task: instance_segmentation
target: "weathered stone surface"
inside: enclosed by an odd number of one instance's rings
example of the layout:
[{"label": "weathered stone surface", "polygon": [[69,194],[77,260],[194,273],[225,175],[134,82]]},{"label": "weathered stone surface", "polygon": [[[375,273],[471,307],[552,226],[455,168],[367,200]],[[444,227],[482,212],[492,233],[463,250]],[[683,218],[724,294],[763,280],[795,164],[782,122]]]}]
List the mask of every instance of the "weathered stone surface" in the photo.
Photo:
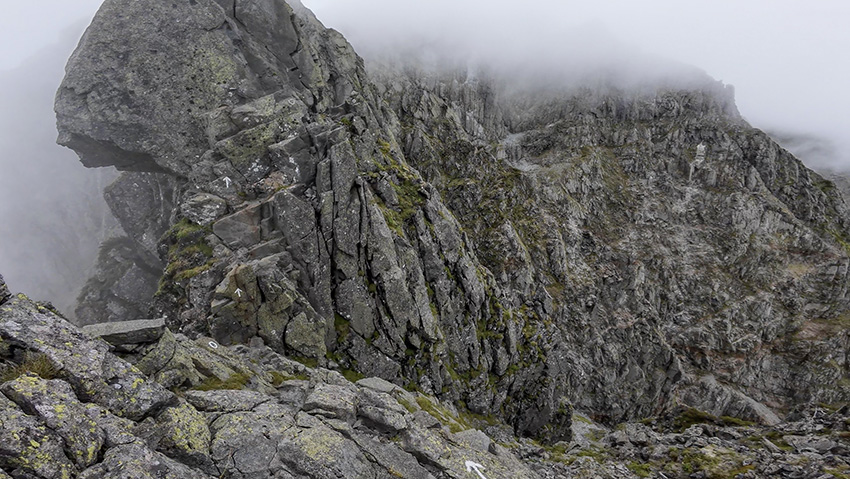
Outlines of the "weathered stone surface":
[{"label": "weathered stone surface", "polygon": [[407,427],[407,422],[404,416],[409,412],[388,394],[375,391],[371,389],[363,388],[358,391],[357,395],[356,404],[357,416],[370,423],[377,429],[381,429],[393,432],[397,432],[402,430]]},{"label": "weathered stone surface", "polygon": [[279,444],[281,460],[295,473],[308,477],[319,479],[331,479],[339,477],[369,477],[375,474],[372,464],[361,449],[352,441],[317,420],[307,423],[310,427],[287,431]]},{"label": "weathered stone surface", "polygon": [[[402,448],[416,457],[420,463],[432,466],[457,477],[463,477],[469,474],[466,469],[466,462],[470,461],[481,465],[488,478],[498,478],[507,479],[512,477],[533,479],[538,476],[531,470],[525,467],[516,457],[507,454],[499,455],[479,449],[483,441],[477,439],[473,441],[463,440],[463,436],[457,440],[449,439],[445,431],[434,429],[421,429],[417,427],[406,429],[401,435]],[[476,433],[474,437],[479,438]]]},{"label": "weathered stone surface", "polygon": [[203,466],[212,465],[208,456],[211,442],[211,437],[206,418],[189,403],[182,402],[178,405],[166,409],[157,416],[157,433],[160,438],[156,449],[173,458],[179,458],[182,462],[197,466]]},{"label": "weathered stone surface", "polygon": [[326,417],[350,422],[354,419],[357,406],[357,401],[358,397],[356,389],[351,387],[320,383],[310,393],[306,399],[303,406],[303,410],[313,415],[320,415]]},{"label": "weathered stone surface", "polygon": [[207,226],[222,217],[227,211],[227,205],[225,200],[212,194],[204,193],[198,193],[188,198],[180,204],[180,211],[183,216],[193,222],[202,226]]},{"label": "weathered stone surface", "polygon": [[326,333],[325,322],[319,318],[315,317],[311,318],[303,312],[292,319],[287,326],[285,336],[285,341],[288,346],[301,355],[311,358],[319,358],[323,357],[326,351],[325,338]]},{"label": "weathered stone surface", "polygon": [[75,471],[73,463],[65,456],[62,439],[36,420],[19,409],[15,404],[4,397],[0,396],[0,463],[0,467],[10,470],[17,469],[40,478],[71,479]]},{"label": "weathered stone surface", "polygon": [[200,471],[186,466],[164,455],[139,444],[131,444],[113,448],[106,452],[103,462],[80,473],[77,477],[81,479],[189,479],[193,478],[204,479],[212,479],[212,476],[207,475]]},{"label": "weathered stone surface", "polygon": [[17,298],[6,303],[0,311],[0,336],[5,341],[43,354],[61,371],[61,375],[72,387],[81,400],[94,402],[108,409],[117,415],[134,419],[142,418],[151,411],[173,400],[174,395],[157,384],[148,380],[139,370],[108,352],[108,345],[98,340],[93,340],[62,318],[26,299]]},{"label": "weathered stone surface", "polygon": [[213,232],[232,249],[236,249],[256,245],[262,239],[260,226],[261,216],[260,205],[256,204],[242,209],[217,221],[213,226]]},{"label": "weathered stone surface", "polygon": [[380,378],[374,377],[357,380],[356,385],[362,388],[367,388],[379,393],[390,393],[401,388],[394,384]]},{"label": "weathered stone surface", "polygon": [[269,402],[261,404],[250,411],[236,412],[223,415],[212,422],[210,427],[213,437],[211,455],[219,469],[238,470],[244,476],[265,474],[282,469],[279,443],[286,434],[293,429],[295,412],[286,406]]},{"label": "weathered stone surface", "polygon": [[137,242],[126,236],[118,236],[104,241],[101,245],[94,273],[89,279],[78,296],[75,311],[78,324],[82,325],[109,322],[125,321],[146,316],[150,301],[157,289],[157,284],[162,267],[156,258],[152,259],[150,253],[140,247]]},{"label": "weathered stone surface", "polygon": [[79,402],[69,384],[59,380],[48,381],[34,375],[25,375],[3,384],[0,389],[4,395],[16,403],[26,412],[37,417],[52,431],[62,438],[67,454],[78,467],[85,468],[97,462],[99,454],[106,441],[105,433],[96,421],[89,415],[92,405],[86,406]]},{"label": "weathered stone surface", "polygon": [[102,339],[110,344],[117,345],[152,343],[159,340],[165,330],[165,323],[164,319],[154,319],[150,320],[138,320],[109,323],[102,323],[89,325],[82,328],[84,332],[93,337]]}]

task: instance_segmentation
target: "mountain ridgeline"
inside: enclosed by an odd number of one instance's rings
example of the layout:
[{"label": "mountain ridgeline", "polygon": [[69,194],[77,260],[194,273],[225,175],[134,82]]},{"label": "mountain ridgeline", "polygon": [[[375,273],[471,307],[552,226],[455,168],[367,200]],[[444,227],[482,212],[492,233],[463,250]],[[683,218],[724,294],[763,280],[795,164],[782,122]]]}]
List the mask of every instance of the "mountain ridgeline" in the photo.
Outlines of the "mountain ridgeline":
[{"label": "mountain ridgeline", "polygon": [[850,236],[846,205],[835,188],[739,116],[731,89],[705,76],[682,87],[673,82],[628,89],[612,84],[539,86],[461,68],[431,70],[412,64],[366,64],[339,33],[325,28],[296,0],[177,0],[170,2],[106,0],[72,57],[55,103],[61,144],[74,149],[87,167],[112,166],[125,171],[105,196],[127,236],[104,245],[97,274],[81,294],[77,315],[84,324],[165,316],[169,330],[191,337],[206,335],[223,345],[262,343],[283,356],[353,375],[371,376],[437,397],[467,412],[506,421],[518,433],[553,443],[570,438],[573,409],[608,424],[662,414],[680,405],[772,426],[797,404],[842,402],[850,398],[847,294]]}]

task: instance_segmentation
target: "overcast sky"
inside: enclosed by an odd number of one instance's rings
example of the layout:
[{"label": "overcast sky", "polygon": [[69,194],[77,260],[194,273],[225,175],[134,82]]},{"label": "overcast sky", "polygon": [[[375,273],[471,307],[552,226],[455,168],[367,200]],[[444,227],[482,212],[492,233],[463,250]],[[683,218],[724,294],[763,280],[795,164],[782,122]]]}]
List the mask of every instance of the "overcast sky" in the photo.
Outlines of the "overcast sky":
[{"label": "overcast sky", "polygon": [[[674,0],[547,0],[508,1],[504,0],[302,0],[327,25],[341,31],[363,52],[377,45],[397,45],[402,39],[415,37],[483,47],[494,45],[509,54],[545,58],[549,52],[604,43],[606,36],[642,51],[699,67],[718,79],[735,86],[740,110],[755,126],[818,133],[849,144],[850,113],[850,0],[713,0],[692,1]],[[0,69],[10,69],[41,48],[58,40],[62,31],[91,18],[101,0],[21,0],[4,5],[5,26],[0,32]],[[569,39],[559,46],[557,38]]]},{"label": "overcast sky", "polygon": [[[672,0],[604,0],[589,2],[585,0],[527,0],[522,2],[499,0],[439,0],[417,1],[391,0],[303,0],[324,23],[343,32],[356,47],[367,48],[383,41],[393,44],[415,35],[435,38],[446,37],[463,41],[477,37],[478,46],[498,45],[502,48],[525,50],[524,54],[534,57],[559,49],[558,34],[574,40],[573,31],[603,30],[615,40],[648,53],[697,66],[715,78],[735,86],[739,109],[754,126],[766,129],[786,129],[821,134],[850,147],[850,40],[850,0],[728,0],[694,1]],[[590,49],[602,39],[595,33],[582,43]]]}]

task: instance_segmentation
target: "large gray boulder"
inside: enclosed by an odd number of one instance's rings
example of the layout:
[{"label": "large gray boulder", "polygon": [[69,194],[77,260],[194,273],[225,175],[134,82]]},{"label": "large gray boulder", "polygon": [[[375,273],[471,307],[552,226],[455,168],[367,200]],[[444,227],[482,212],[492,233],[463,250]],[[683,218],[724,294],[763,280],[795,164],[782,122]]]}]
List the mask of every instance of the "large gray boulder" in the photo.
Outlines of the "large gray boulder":
[{"label": "large gray boulder", "polygon": [[301,48],[291,8],[284,1],[239,2],[234,6],[212,0],[171,4],[155,3],[148,5],[128,0],[110,0],[103,4],[71,60],[57,99],[60,142],[76,150],[87,166],[114,165],[123,170],[148,171],[165,171],[187,175],[192,165],[209,147],[207,134],[212,112],[223,106],[234,106],[246,97],[258,98],[273,92],[284,92],[313,100],[303,85],[313,79],[309,58]]},{"label": "large gray boulder", "polygon": [[85,326],[81,329],[87,334],[95,338],[99,338],[113,345],[126,345],[148,343],[152,343],[158,341],[165,331],[165,323],[164,319],[152,319],[150,320],[137,320],[105,323],[101,323]]}]

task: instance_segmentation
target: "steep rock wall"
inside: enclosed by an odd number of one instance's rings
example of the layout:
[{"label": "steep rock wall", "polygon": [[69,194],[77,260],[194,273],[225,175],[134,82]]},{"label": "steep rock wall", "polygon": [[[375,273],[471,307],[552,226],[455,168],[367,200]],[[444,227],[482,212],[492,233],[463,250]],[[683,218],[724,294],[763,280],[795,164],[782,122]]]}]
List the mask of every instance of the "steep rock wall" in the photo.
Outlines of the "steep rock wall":
[{"label": "steep rock wall", "polygon": [[281,353],[348,372],[376,376],[449,399],[477,413],[503,415],[520,432],[555,441],[569,435],[571,404],[607,421],[651,415],[680,401],[719,413],[774,423],[775,413],[799,401],[846,399],[843,317],[846,309],[847,231],[845,206],[831,186],[739,117],[729,91],[711,81],[687,90],[664,88],[635,93],[606,89],[523,93],[494,80],[467,79],[465,75],[377,69],[370,79],[361,60],[339,33],[326,29],[302,6],[280,0],[224,1],[200,0],[151,5],[125,0],[107,0],[72,58],[56,105],[62,142],[78,151],[84,164],[167,175],[172,204],[112,195],[113,208],[138,214],[123,226],[140,252],[155,250],[165,265],[150,312],[165,315],[171,328],[189,334],[209,334],[224,345],[259,339]]}]

